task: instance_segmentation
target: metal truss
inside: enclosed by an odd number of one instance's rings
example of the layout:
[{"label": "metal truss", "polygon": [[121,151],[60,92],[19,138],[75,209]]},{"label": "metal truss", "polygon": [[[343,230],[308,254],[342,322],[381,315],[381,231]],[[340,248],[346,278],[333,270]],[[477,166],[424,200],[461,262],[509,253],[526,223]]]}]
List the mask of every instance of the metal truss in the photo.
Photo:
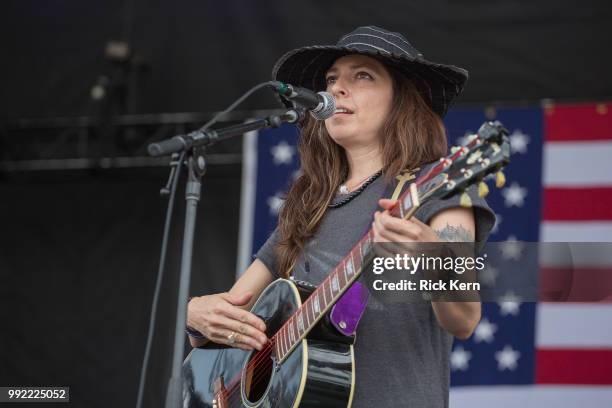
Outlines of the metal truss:
[{"label": "metal truss", "polygon": [[[194,130],[203,125],[214,114],[186,113],[162,113],[158,114],[120,115],[103,120],[98,117],[52,118],[46,119],[24,119],[0,124],[0,172],[11,172],[57,170],[128,168],[145,167],[162,167],[168,165],[168,158],[155,158],[148,156],[146,148],[149,143]],[[239,164],[242,159],[241,139],[216,144],[209,149],[208,160],[210,165]],[[275,110],[254,110],[252,111],[236,111],[224,116],[215,126],[225,126],[280,112]]]}]

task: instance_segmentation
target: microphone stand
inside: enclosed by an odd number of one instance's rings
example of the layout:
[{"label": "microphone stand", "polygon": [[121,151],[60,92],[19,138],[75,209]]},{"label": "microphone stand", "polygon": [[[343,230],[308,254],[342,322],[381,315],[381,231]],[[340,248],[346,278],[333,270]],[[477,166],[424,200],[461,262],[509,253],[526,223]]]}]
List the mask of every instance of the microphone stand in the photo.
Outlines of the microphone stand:
[{"label": "microphone stand", "polygon": [[180,135],[164,141],[150,144],[148,148],[149,152],[152,156],[165,155],[185,151],[185,163],[188,168],[188,175],[186,189],[186,209],[182,250],[176,319],[171,376],[168,383],[165,408],[179,408],[182,404],[182,379],[181,370],[184,353],[184,341],[186,325],[186,309],[189,291],[197,206],[201,196],[201,180],[206,172],[205,148],[218,141],[241,135],[249,131],[279,127],[284,123],[295,123],[303,119],[305,111],[292,109],[280,115],[271,115],[263,119],[258,119],[251,122],[227,127],[216,130],[198,130],[187,135]]}]

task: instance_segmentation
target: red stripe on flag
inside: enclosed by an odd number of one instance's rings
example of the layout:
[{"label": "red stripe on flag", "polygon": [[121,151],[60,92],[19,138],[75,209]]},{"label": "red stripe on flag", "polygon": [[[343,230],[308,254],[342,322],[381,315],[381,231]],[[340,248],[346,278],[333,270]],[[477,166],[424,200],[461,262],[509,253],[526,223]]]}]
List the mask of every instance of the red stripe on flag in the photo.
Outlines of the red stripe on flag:
[{"label": "red stripe on flag", "polygon": [[540,271],[538,291],[538,300],[544,302],[591,302],[612,303],[612,267],[550,267],[540,266]]},{"label": "red stripe on flag", "polygon": [[543,199],[543,219],[550,221],[576,221],[599,220],[612,220],[612,187],[602,187],[600,188],[545,188]]},{"label": "red stripe on flag", "polygon": [[597,385],[612,384],[612,349],[538,349],[536,352],[536,383],[545,384],[585,384]]},{"label": "red stripe on flag", "polygon": [[564,104],[548,106],[543,109],[545,113],[544,118],[545,139],[548,141],[577,141],[600,140],[612,140],[612,103],[591,103],[587,104]]}]

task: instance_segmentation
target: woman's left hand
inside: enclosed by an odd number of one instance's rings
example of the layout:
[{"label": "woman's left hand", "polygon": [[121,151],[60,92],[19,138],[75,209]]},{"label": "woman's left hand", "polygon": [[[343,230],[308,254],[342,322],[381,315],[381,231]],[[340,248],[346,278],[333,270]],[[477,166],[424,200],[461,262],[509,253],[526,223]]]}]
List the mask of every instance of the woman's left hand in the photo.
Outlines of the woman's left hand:
[{"label": "woman's left hand", "polygon": [[374,233],[374,242],[380,242],[408,243],[411,242],[441,242],[435,231],[428,225],[423,223],[415,217],[408,219],[397,218],[391,215],[389,211],[396,202],[396,200],[384,199],[380,199],[379,204],[384,210],[383,212],[377,211],[374,215],[374,219],[372,226]]},{"label": "woman's left hand", "polygon": [[[389,210],[395,204],[395,200],[381,199],[378,203],[385,211],[375,213],[373,225],[374,241],[381,244],[375,245],[375,250],[378,256],[393,257],[399,254],[406,254],[410,256],[425,253],[429,256],[439,256],[444,245],[439,244],[423,245],[422,243],[433,243],[444,242],[432,227],[423,223],[414,217],[408,220],[391,216]],[[445,301],[446,292],[440,292],[431,302],[436,318],[440,325],[450,333],[459,338],[465,340],[471,335],[480,320],[481,308],[477,292],[474,294],[468,291],[466,301],[457,301],[456,293],[452,295],[453,301]],[[460,208],[447,210],[433,217],[431,222],[434,227],[444,231],[445,225],[449,228],[460,228],[468,235],[474,235],[474,224],[473,213],[471,209]],[[423,278],[435,281],[448,277],[448,272],[425,269]],[[463,242],[467,241],[464,236],[457,236],[457,241]],[[463,279],[470,276],[466,274]]]}]

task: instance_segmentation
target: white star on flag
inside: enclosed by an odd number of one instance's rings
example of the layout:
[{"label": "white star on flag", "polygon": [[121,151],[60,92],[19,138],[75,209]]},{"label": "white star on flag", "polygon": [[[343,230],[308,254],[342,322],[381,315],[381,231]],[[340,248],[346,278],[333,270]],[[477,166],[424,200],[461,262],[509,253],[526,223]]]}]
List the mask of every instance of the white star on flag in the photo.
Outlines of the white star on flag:
[{"label": "white star on flag", "polygon": [[509,292],[500,298],[498,305],[500,308],[500,314],[503,316],[511,315],[516,316],[519,314],[521,302],[519,297],[513,294],[512,292]]},{"label": "white star on flag", "polygon": [[290,145],[284,141],[281,141],[271,149],[271,153],[273,156],[273,160],[276,165],[283,164],[290,164],[292,160],[295,153],[295,147]]},{"label": "white star on flag", "polygon": [[527,151],[527,146],[530,141],[530,137],[526,134],[525,134],[519,129],[517,129],[509,136],[511,148],[512,153],[517,153],[525,154]]},{"label": "white star on flag", "polygon": [[516,206],[521,208],[524,204],[524,201],[527,194],[527,188],[521,187],[518,183],[514,182],[509,186],[511,187],[504,188],[501,192],[504,198],[506,207]]},{"label": "white star on flag", "polygon": [[450,363],[452,370],[457,370],[466,371],[468,368],[472,353],[463,349],[461,346],[457,346],[451,353],[450,359]]},{"label": "white star on flag", "polygon": [[516,369],[518,365],[518,360],[520,357],[521,353],[513,349],[510,345],[506,345],[502,350],[495,353],[495,357],[498,363],[498,370],[502,371],[507,369],[512,371]]},{"label": "white star on flag", "polygon": [[279,212],[282,205],[283,205],[284,201],[281,197],[281,193],[276,193],[275,195],[268,198],[267,201],[268,207],[269,205],[270,214],[274,216],[278,215]]},{"label": "white star on flag", "polygon": [[497,277],[499,273],[498,269],[491,265],[487,265],[479,274],[479,281],[483,283],[488,286],[492,286],[495,284]]},{"label": "white star on flag", "polygon": [[506,241],[499,243],[499,249],[501,253],[502,258],[508,260],[515,260],[517,261],[521,259],[523,248],[523,243],[517,240],[515,236],[511,234]]},{"label": "white star on flag", "polygon": [[483,342],[489,343],[493,342],[494,338],[494,334],[497,329],[497,325],[494,324],[488,321],[485,317],[478,325],[474,333],[474,341],[478,343]]}]

